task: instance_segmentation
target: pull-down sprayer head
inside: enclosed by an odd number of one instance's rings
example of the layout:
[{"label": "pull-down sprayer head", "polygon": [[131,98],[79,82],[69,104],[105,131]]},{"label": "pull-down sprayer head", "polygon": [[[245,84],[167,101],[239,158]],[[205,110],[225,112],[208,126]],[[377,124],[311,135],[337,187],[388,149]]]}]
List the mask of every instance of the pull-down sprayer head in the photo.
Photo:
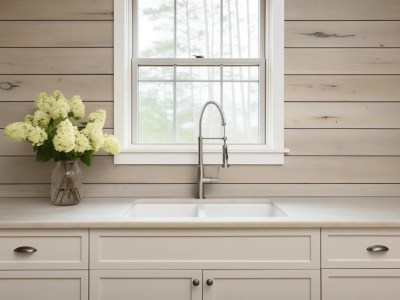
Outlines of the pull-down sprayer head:
[{"label": "pull-down sprayer head", "polygon": [[199,139],[202,139],[202,123],[204,112],[208,105],[212,105],[216,106],[220,114],[221,118],[221,126],[223,126],[223,137],[221,138],[223,141],[222,152],[223,158],[222,167],[224,168],[229,167],[228,160],[228,151],[227,142],[226,144],[227,139],[225,131],[226,127],[226,121],[224,113],[222,109],[219,104],[218,104],[214,101],[209,101],[204,104],[204,105],[201,112],[199,120]]}]

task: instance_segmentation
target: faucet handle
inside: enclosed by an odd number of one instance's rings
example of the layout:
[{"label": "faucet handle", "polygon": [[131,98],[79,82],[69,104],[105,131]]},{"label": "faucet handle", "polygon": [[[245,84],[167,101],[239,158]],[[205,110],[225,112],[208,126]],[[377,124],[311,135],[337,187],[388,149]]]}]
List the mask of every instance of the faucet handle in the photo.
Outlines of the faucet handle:
[{"label": "faucet handle", "polygon": [[219,181],[219,170],[220,166],[218,165],[216,165],[217,169],[217,173],[215,177],[212,176],[203,178],[205,183],[218,183]]}]

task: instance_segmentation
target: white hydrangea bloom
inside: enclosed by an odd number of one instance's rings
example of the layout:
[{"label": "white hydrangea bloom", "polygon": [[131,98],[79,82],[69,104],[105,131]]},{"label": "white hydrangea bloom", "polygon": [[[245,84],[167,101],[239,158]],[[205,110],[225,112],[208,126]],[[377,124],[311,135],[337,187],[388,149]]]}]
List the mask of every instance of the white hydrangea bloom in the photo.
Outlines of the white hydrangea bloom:
[{"label": "white hydrangea bloom", "polygon": [[39,110],[48,113],[54,102],[55,101],[53,97],[50,97],[44,92],[40,93],[39,93],[36,98],[35,105],[36,110]]},{"label": "white hydrangea bloom", "polygon": [[102,129],[102,124],[98,122],[90,122],[92,123],[87,123],[86,127],[82,130],[82,132],[89,140],[91,144],[91,146],[94,152],[97,152],[103,145],[104,141],[104,137]]},{"label": "white hydrangea bloom", "polygon": [[62,100],[66,101],[66,99],[62,93],[58,90],[56,90],[52,93],[51,97],[56,101]]},{"label": "white hydrangea bloom", "polygon": [[106,117],[106,111],[102,109],[100,109],[95,112],[89,114],[88,118],[88,122],[97,123],[101,124],[101,127],[102,129],[105,123]]},{"label": "white hydrangea bloom", "polygon": [[75,148],[75,138],[74,129],[72,123],[68,120],[70,119],[67,119],[63,121],[58,125],[56,134],[54,138],[53,139],[53,143],[55,150],[61,152],[65,152],[67,153],[71,151]]},{"label": "white hydrangea bloom", "polygon": [[51,118],[56,119],[62,118],[63,119],[67,118],[70,111],[70,109],[68,103],[65,99],[60,99],[58,100],[53,102],[53,103],[49,110],[49,115],[50,113]]},{"label": "white hydrangea bloom", "polygon": [[73,129],[75,136],[79,133],[79,130],[77,126],[73,126]]},{"label": "white hydrangea bloom", "polygon": [[[43,92],[37,95],[35,102],[35,106],[36,110],[34,114],[29,114],[24,118],[24,122],[19,122],[13,123],[5,127],[4,133],[8,139],[16,141],[26,140],[34,146],[42,146],[49,137],[47,132],[51,133],[52,141],[55,151],[68,153],[74,151],[71,155],[77,158],[87,151],[96,152],[101,148],[112,154],[116,154],[120,152],[120,146],[118,141],[115,136],[102,133],[106,118],[106,111],[102,109],[97,110],[88,116],[88,121],[85,127],[80,131],[78,127],[73,125],[70,120],[72,117],[77,120],[82,119],[85,111],[85,107],[80,96],[73,96],[70,101],[66,100],[64,96],[60,91],[56,90],[50,96]],[[58,124],[54,138],[52,131],[48,127],[51,122]]]},{"label": "white hydrangea bloom", "polygon": [[27,137],[29,133],[31,125],[25,122],[16,122],[11,124],[10,124],[5,127],[4,132],[5,136],[10,140],[15,141],[19,141],[26,140]]},{"label": "white hydrangea bloom", "polygon": [[28,125],[29,128],[29,132],[26,139],[27,139],[27,141],[31,142],[33,146],[39,146],[43,145],[44,141],[46,141],[48,137],[47,133],[41,128],[37,126],[34,126]]},{"label": "white hydrangea bloom", "polygon": [[79,95],[77,95],[72,97],[69,103],[69,107],[72,114],[75,119],[82,119],[84,115],[85,111],[85,107]]},{"label": "white hydrangea bloom", "polygon": [[48,125],[51,119],[50,115],[44,111],[38,110],[39,111],[35,111],[34,116],[33,114],[32,124],[39,127],[46,128]]},{"label": "white hydrangea bloom", "polygon": [[29,114],[25,116],[24,121],[25,122],[29,124],[33,125],[34,116]]},{"label": "white hydrangea bloom", "polygon": [[110,134],[105,134],[104,136],[104,140],[103,147],[102,147],[105,151],[114,155],[119,153],[120,151],[120,146],[119,142],[116,137]]},{"label": "white hydrangea bloom", "polygon": [[78,132],[75,133],[75,144],[74,151],[77,153],[82,153],[86,151],[92,150],[92,148],[89,140],[87,136],[86,136],[82,133],[78,131]]}]

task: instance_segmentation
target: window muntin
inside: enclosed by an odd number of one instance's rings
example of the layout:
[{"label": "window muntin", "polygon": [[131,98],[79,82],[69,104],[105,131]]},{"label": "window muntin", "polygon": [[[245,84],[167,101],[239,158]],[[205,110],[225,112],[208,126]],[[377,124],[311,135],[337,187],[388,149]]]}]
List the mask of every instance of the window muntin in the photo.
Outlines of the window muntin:
[{"label": "window muntin", "polygon": [[[265,144],[265,105],[264,101],[265,97],[265,58],[258,55],[264,52],[260,47],[262,43],[260,36],[263,14],[258,0],[223,0],[219,1],[161,0],[152,1],[136,0],[137,40],[132,67],[135,73],[133,77],[133,111],[132,144],[192,144],[197,142],[197,122],[202,105],[207,101],[212,100],[219,102],[225,111],[228,123],[227,134],[230,144]],[[217,113],[210,111],[210,120],[205,120],[205,135],[215,136],[220,134],[220,123]],[[192,58],[193,55],[201,55],[205,58]]]}]

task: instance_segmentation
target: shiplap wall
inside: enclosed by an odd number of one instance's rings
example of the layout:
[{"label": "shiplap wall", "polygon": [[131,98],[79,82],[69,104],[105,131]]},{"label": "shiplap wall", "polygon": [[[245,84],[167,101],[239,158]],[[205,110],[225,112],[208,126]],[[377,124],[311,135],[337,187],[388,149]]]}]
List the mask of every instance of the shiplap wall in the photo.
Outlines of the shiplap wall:
[{"label": "shiplap wall", "polygon": [[[235,166],[221,171],[221,184],[208,186],[205,193],[212,196],[400,196],[400,0],[285,0],[286,9],[285,36],[285,145],[291,150],[283,166]],[[59,89],[69,97],[79,93],[86,102],[88,110],[103,108],[108,111],[107,129],[112,132],[113,120],[113,0],[0,0],[0,128],[11,122],[17,121],[32,110],[32,102],[38,92]],[[196,166],[141,166],[113,165],[113,157],[99,154],[91,168],[84,167],[85,196],[98,197],[123,196],[195,196]],[[50,176],[53,163],[36,163],[28,144],[9,142],[0,134],[0,197],[33,197],[48,196]]]}]

